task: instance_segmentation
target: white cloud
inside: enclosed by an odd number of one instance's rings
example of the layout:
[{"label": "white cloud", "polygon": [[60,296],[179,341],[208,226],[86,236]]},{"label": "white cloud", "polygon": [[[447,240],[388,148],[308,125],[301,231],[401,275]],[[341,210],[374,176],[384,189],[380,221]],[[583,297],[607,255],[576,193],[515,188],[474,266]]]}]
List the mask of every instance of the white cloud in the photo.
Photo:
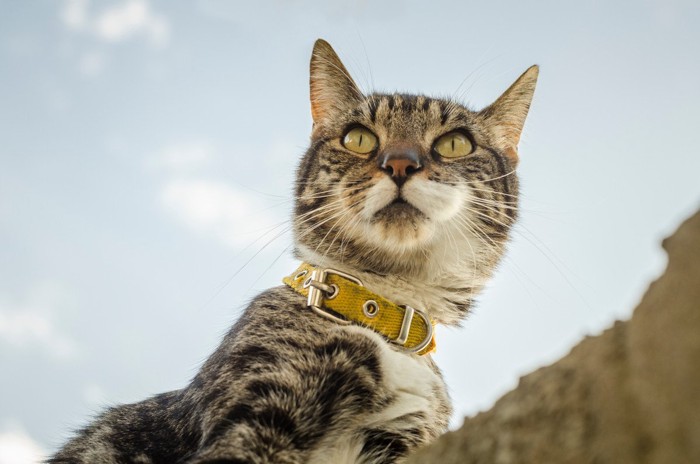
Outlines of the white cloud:
[{"label": "white cloud", "polygon": [[94,26],[97,36],[109,42],[118,42],[140,34],[146,35],[151,41],[153,45],[160,46],[166,45],[169,37],[169,27],[167,21],[162,17],[152,12],[146,0],[129,0],[119,5],[111,7],[102,12],[94,21]]},{"label": "white cloud", "polygon": [[59,285],[46,283],[37,286],[30,291],[30,295],[25,301],[17,303],[0,297],[0,346],[5,345],[18,349],[28,349],[37,347],[43,350],[53,357],[61,359],[72,358],[76,353],[76,345],[72,340],[60,332],[56,326],[54,319],[56,307],[65,301],[65,291]]},{"label": "white cloud", "polygon": [[70,29],[77,30],[84,28],[87,22],[87,16],[88,0],[65,0],[64,3],[63,8],[60,13],[60,16],[64,24]]},{"label": "white cloud", "polygon": [[[166,176],[158,197],[160,206],[188,228],[203,236],[215,239],[229,248],[240,251],[249,247],[253,252],[262,248],[280,251],[278,246],[287,243],[281,236],[286,233],[288,214],[287,210],[276,206],[291,205],[284,199],[269,200],[264,193],[212,179],[206,173],[216,168],[217,149],[212,141],[197,139],[166,146],[146,161],[146,166]],[[266,148],[260,149],[260,161],[269,174],[284,165],[295,145],[285,139],[274,139]],[[249,152],[245,147],[238,147],[234,152]]]},{"label": "white cloud", "polygon": [[[251,192],[240,191],[225,183],[202,179],[178,179],[168,182],[162,190],[160,199],[164,207],[187,226],[196,231],[216,238],[231,248],[240,250],[250,244],[277,225],[281,220],[275,219],[263,203]],[[270,233],[270,239],[275,233]]]},{"label": "white cloud", "polygon": [[94,15],[89,15],[89,0],[65,0],[60,16],[65,26],[72,31],[86,33],[102,41],[110,43],[116,43],[139,37],[145,37],[155,48],[162,48],[168,44],[170,35],[170,24],[164,16],[153,11],[150,4],[147,0],[124,0],[117,4],[110,6]]},{"label": "white cloud", "polygon": [[14,428],[0,432],[0,464],[34,464],[42,462],[46,457],[45,451],[30,437],[20,429]]}]

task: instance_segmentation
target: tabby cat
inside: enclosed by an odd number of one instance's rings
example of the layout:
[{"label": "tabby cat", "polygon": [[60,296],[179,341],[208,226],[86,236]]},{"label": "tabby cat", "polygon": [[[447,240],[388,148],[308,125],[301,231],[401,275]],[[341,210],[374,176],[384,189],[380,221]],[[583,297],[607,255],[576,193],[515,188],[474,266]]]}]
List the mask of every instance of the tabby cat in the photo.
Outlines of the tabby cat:
[{"label": "tabby cat", "polygon": [[433,348],[432,325],[456,325],[467,315],[474,299],[501,258],[517,212],[518,186],[515,170],[518,161],[517,146],[535,88],[539,68],[532,66],[492,105],[475,112],[454,101],[407,94],[362,93],[327,41],[317,40],[309,65],[313,124],[310,145],[297,171],[294,218],[295,256],[305,263],[284,280],[287,285],[272,288],[255,298],[188,386],[135,404],[113,407],[77,434],[48,462],[53,463],[335,463],[396,463],[446,430],[452,409],[441,374],[428,352]]}]

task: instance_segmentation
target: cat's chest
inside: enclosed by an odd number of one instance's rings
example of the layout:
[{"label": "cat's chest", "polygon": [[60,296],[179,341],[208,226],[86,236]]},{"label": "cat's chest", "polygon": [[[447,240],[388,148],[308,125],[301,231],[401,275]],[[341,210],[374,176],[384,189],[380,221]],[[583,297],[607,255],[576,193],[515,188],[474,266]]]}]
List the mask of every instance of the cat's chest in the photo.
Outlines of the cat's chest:
[{"label": "cat's chest", "polygon": [[384,343],[379,347],[383,378],[383,384],[394,398],[386,409],[376,414],[374,418],[378,423],[385,421],[391,421],[406,415],[418,412],[425,414],[432,414],[438,401],[444,396],[445,388],[444,382],[437,372],[430,367],[425,358],[408,354],[391,349],[388,344]]},{"label": "cat's chest", "polygon": [[365,328],[354,326],[336,328],[351,337],[360,335],[374,340],[381,368],[381,382],[377,387],[380,391],[374,392],[387,399],[383,406],[372,411],[368,409],[352,427],[344,429],[342,434],[330,436],[311,455],[308,462],[314,464],[318,463],[351,464],[357,463],[368,435],[380,431],[401,436],[410,430],[414,434],[417,428],[423,429],[420,433],[428,437],[434,437],[444,432],[449,419],[450,405],[443,380],[439,372],[427,358],[395,350],[379,335]]},{"label": "cat's chest", "polygon": [[450,415],[450,406],[444,382],[439,372],[426,357],[417,356],[394,350],[381,336],[365,328],[354,326],[336,328],[351,337],[360,336],[374,340],[381,368],[381,381],[377,388],[376,394],[386,399],[382,407],[373,409],[368,407],[364,414],[358,416],[358,421],[338,434],[327,436],[323,443],[310,456],[308,462],[314,464],[333,462],[335,464],[356,464],[361,456],[367,437],[373,433],[387,433],[402,436],[408,431],[415,433],[417,428],[423,429],[420,433],[428,437],[434,437],[444,432]]}]

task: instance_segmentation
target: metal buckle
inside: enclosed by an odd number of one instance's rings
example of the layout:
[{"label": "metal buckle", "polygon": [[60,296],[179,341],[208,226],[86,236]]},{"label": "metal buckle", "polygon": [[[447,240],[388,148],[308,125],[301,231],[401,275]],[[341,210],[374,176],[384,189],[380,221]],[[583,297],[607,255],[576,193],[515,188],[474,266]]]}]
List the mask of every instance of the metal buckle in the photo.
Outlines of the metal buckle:
[{"label": "metal buckle", "polygon": [[[396,339],[390,340],[393,343],[402,346],[407,350],[414,353],[422,351],[429,344],[432,339],[433,331],[433,327],[428,316],[423,311],[413,308],[408,305],[401,305],[405,310],[404,316],[399,334]],[[404,347],[406,342],[411,328],[411,324],[414,314],[418,314],[422,318],[425,323],[427,334],[423,341],[415,347],[411,348]]]},{"label": "metal buckle", "polygon": [[314,312],[335,322],[344,325],[349,325],[353,322],[346,319],[337,317],[323,309],[322,304],[324,297],[328,293],[336,291],[336,296],[338,290],[333,288],[333,286],[326,284],[325,280],[330,273],[347,279],[361,286],[365,285],[357,278],[338,270],[329,268],[323,269],[318,268],[313,270],[307,281],[308,293],[307,304]]}]

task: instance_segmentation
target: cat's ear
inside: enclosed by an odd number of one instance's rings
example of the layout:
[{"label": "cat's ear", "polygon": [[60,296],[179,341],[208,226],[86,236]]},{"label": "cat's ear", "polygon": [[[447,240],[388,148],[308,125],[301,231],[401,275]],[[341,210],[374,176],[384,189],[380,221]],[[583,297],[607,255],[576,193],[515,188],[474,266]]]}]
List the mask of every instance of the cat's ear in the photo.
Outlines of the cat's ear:
[{"label": "cat's ear", "polygon": [[495,135],[495,142],[505,155],[517,166],[518,154],[517,149],[523,127],[528,113],[535,89],[539,71],[539,67],[535,65],[529,68],[492,104],[480,112],[485,119],[490,131]]},{"label": "cat's ear", "polygon": [[318,122],[337,111],[341,111],[353,106],[364,97],[346,69],[329,43],[322,39],[318,39],[315,43],[310,62],[310,88],[311,110],[314,123]]}]

